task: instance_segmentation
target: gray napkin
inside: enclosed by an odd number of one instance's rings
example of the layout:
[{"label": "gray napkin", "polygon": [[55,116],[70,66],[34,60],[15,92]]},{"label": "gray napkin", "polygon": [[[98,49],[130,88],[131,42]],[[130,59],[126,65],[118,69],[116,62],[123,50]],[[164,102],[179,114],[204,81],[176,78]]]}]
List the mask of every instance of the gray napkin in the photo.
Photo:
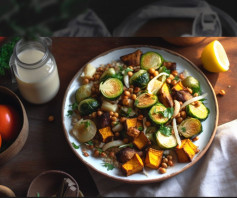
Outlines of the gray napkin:
[{"label": "gray napkin", "polygon": [[219,126],[215,137],[210,147],[206,153],[197,163],[187,170],[173,177],[161,182],[146,184],[131,184],[123,183],[109,179],[89,168],[89,170],[97,186],[99,192],[101,196],[117,196],[121,197],[125,196],[150,197],[157,197],[161,196],[163,197],[196,196],[214,196],[218,197],[222,196],[224,197],[237,196],[237,123],[237,119]]}]

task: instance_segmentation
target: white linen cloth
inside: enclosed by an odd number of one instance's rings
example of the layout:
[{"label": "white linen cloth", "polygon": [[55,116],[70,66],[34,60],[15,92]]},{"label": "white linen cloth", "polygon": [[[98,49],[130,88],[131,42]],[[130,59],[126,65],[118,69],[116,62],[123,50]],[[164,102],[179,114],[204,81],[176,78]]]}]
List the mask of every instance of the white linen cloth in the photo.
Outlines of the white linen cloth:
[{"label": "white linen cloth", "polygon": [[215,138],[205,155],[194,165],[185,171],[175,176],[163,181],[149,184],[128,184],[112,180],[98,173],[91,169],[89,169],[92,176],[97,186],[100,196],[119,197],[160,197],[177,197],[181,196],[188,197],[212,196],[219,197],[237,197],[237,120],[234,120],[225,124],[218,126]]}]

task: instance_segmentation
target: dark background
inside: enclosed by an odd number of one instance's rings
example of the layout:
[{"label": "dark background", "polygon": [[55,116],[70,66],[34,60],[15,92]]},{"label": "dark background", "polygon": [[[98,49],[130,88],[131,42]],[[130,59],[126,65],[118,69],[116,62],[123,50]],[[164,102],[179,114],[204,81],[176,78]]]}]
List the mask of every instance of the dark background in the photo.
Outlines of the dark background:
[{"label": "dark background", "polygon": [[[160,0],[33,0],[13,0],[5,1],[1,0],[0,3],[0,36],[4,36],[21,35],[24,30],[33,34],[38,33],[42,36],[50,36],[55,31],[63,29],[67,26],[68,22],[73,19],[88,8],[91,8],[99,17],[104,23],[110,33],[122,22],[124,21],[126,17],[144,6]],[[236,21],[237,21],[236,0],[206,0],[207,3],[220,9]],[[40,6],[49,2],[55,2],[41,9]],[[16,13],[8,17],[8,13],[11,13],[15,9],[19,9]],[[37,23],[38,27],[34,27]],[[1,17],[6,15],[7,17]]]},{"label": "dark background", "polygon": [[[113,0],[91,0],[89,3],[89,7],[94,10],[97,14],[104,22],[110,32],[117,26],[119,25],[121,21],[125,20],[126,17],[133,12],[138,9],[142,8],[142,6],[144,6],[154,2],[157,2],[157,0],[117,0],[119,1]],[[220,9],[230,16],[236,21],[237,21],[237,13],[236,0],[206,0],[207,3]]]}]

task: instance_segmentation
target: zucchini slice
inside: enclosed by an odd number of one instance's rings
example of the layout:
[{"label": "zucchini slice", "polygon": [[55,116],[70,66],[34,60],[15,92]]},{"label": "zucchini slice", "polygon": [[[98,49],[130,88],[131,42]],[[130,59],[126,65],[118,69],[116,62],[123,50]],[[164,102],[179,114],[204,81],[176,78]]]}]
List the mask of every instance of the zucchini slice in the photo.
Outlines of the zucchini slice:
[{"label": "zucchini slice", "polygon": [[158,99],[156,95],[147,93],[143,93],[139,95],[135,101],[135,103],[134,103],[136,107],[141,109],[150,107],[154,105],[156,102],[157,104]]},{"label": "zucchini slice", "polygon": [[178,127],[178,131],[183,137],[188,138],[194,137],[198,135],[201,131],[202,133],[202,127],[201,123],[198,119],[194,118],[188,118],[184,120],[183,120],[179,126]]},{"label": "zucchini slice", "polygon": [[177,142],[175,137],[174,134],[169,135],[171,136],[166,136],[161,132],[158,130],[156,134],[156,140],[159,147],[165,149],[169,149],[174,147],[177,146]]},{"label": "zucchini slice", "polygon": [[106,82],[101,82],[99,88],[102,94],[105,98],[113,100],[118,98],[123,92],[123,84],[119,79],[115,78],[110,78],[105,81]]},{"label": "zucchini slice", "polygon": [[142,69],[140,70],[134,74],[133,75],[130,79],[130,84],[134,85],[135,86],[140,87],[142,89],[146,87],[149,81],[150,81],[148,72],[146,70],[142,70]]},{"label": "zucchini slice", "polygon": [[170,119],[167,117],[165,117],[160,113],[163,112],[167,109],[163,104],[159,103],[158,103],[152,107],[149,111],[149,116],[151,120],[155,123],[160,125],[165,123]]},{"label": "zucchini slice", "polygon": [[158,69],[162,64],[164,60],[162,56],[158,53],[151,51],[144,53],[141,57],[141,67],[142,69],[147,70],[151,68]]},{"label": "zucchini slice", "polygon": [[187,114],[192,117],[196,118],[202,121],[203,121],[208,117],[209,113],[209,110],[202,102],[198,107],[194,105],[190,104],[186,107]]}]

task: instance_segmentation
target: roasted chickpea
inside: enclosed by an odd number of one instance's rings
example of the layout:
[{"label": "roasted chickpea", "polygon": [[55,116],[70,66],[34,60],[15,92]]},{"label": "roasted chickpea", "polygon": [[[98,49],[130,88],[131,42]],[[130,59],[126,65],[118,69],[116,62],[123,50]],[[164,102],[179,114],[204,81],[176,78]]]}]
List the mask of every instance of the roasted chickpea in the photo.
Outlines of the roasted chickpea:
[{"label": "roasted chickpea", "polygon": [[120,120],[121,124],[122,123],[126,121],[126,118],[125,117],[121,117]]},{"label": "roasted chickpea", "polygon": [[168,167],[167,163],[164,163],[164,161],[161,165],[161,167],[166,168]]},{"label": "roasted chickpea", "polygon": [[187,118],[186,117],[186,111],[181,111],[180,114],[183,119]]},{"label": "roasted chickpea", "polygon": [[101,154],[100,153],[96,148],[94,151],[94,156],[97,157]]},{"label": "roasted chickpea", "polygon": [[159,72],[157,71],[155,71],[153,75],[155,76],[159,75]]},{"label": "roasted chickpea", "polygon": [[174,166],[174,164],[172,160],[169,160],[168,162],[168,166]]},{"label": "roasted chickpea", "polygon": [[225,89],[224,91],[223,89],[219,91],[219,95],[225,96],[224,95],[226,94]]},{"label": "roasted chickpea", "polygon": [[168,78],[170,78],[172,81],[174,79],[174,75],[172,74],[170,74]]},{"label": "roasted chickpea", "polygon": [[171,155],[167,155],[167,159],[170,160],[174,159],[173,158],[173,156]]},{"label": "roasted chickpea", "polygon": [[154,74],[155,73],[155,69],[153,68],[149,68],[148,71],[150,74]]},{"label": "roasted chickpea", "polygon": [[195,94],[192,96],[196,97],[200,94],[196,93],[193,93]]},{"label": "roasted chickpea", "polygon": [[164,163],[168,163],[168,159],[167,158],[163,158],[162,161]]},{"label": "roasted chickpea", "polygon": [[177,76],[178,75],[178,71],[176,70],[174,70],[171,72],[173,76]]},{"label": "roasted chickpea", "polygon": [[137,96],[135,95],[137,94],[132,94],[131,97],[131,99],[135,100]]},{"label": "roasted chickpea", "polygon": [[133,74],[133,73],[134,72],[130,71],[127,73],[130,78]]},{"label": "roasted chickpea", "polygon": [[191,88],[187,88],[188,91],[191,95],[193,92]]},{"label": "roasted chickpea", "polygon": [[161,167],[157,170],[159,170],[159,173],[163,174],[166,173],[166,169],[162,167]]},{"label": "roasted chickpea", "polygon": [[177,123],[179,124],[184,120],[182,119],[184,118],[180,117],[178,118],[177,119]]},{"label": "roasted chickpea", "polygon": [[97,115],[100,116],[104,113],[103,112],[99,110],[98,112],[97,110]]},{"label": "roasted chickpea", "polygon": [[126,90],[125,92],[124,90],[124,95],[126,96],[130,96],[132,94],[130,92]]},{"label": "roasted chickpea", "polygon": [[176,80],[172,80],[171,83],[173,86],[178,83],[177,82]]},{"label": "roasted chickpea", "polygon": [[84,78],[83,83],[84,84],[88,84],[89,83],[89,79],[88,78]]},{"label": "roasted chickpea", "polygon": [[119,117],[119,115],[116,111],[113,116],[117,118]]},{"label": "roasted chickpea", "polygon": [[141,114],[140,114],[137,119],[139,120],[143,120],[143,117],[145,117]]},{"label": "roasted chickpea", "polygon": [[167,78],[166,81],[168,84],[171,84],[171,80],[172,82],[171,78]]},{"label": "roasted chickpea", "polygon": [[151,122],[147,121],[146,120],[145,124],[147,127],[151,126]]},{"label": "roasted chickpea", "polygon": [[139,87],[135,87],[134,92],[134,93],[138,93],[140,90],[140,88]]}]

